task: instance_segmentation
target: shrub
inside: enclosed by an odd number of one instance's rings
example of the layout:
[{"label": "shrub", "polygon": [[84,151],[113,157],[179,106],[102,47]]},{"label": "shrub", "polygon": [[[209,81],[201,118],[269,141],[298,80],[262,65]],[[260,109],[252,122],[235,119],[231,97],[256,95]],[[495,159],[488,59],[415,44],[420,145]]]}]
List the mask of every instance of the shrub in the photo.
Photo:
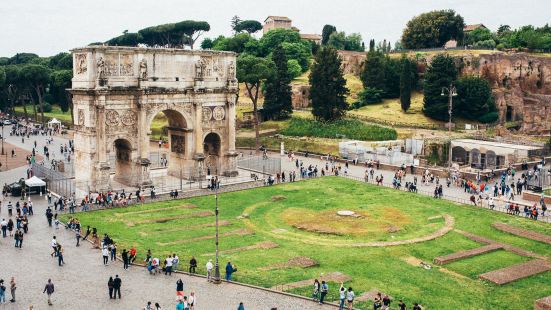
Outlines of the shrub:
[{"label": "shrub", "polygon": [[481,123],[492,123],[496,122],[499,118],[499,114],[496,112],[491,112],[486,114],[485,114],[478,119]]},{"label": "shrub", "polygon": [[369,141],[394,140],[397,138],[397,133],[393,128],[389,128],[377,125],[367,124],[358,120],[350,119],[343,119],[332,122],[322,122],[310,119],[296,118],[292,118],[289,123],[289,126],[281,131],[282,135],[293,136],[302,136],[326,138],[335,138],[339,135],[343,135],[350,139]]},{"label": "shrub", "polygon": [[364,90],[360,91],[359,95],[358,93],[359,100],[362,104],[362,106],[375,103],[379,103],[382,102],[382,95],[383,91],[382,90],[370,87],[366,87]]},{"label": "shrub", "polygon": [[[43,105],[44,112],[47,113],[52,111],[52,105],[50,103],[46,102],[44,102]],[[42,113],[41,108],[42,107],[38,106],[38,111]]]}]

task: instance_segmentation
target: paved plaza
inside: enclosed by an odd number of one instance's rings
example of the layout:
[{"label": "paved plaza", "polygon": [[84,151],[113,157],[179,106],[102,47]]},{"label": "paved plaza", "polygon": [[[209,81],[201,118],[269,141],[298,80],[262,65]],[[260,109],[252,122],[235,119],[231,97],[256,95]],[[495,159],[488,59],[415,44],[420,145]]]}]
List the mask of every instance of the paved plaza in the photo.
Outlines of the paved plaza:
[{"label": "paved plaza", "polygon": [[[44,215],[46,203],[42,196],[33,196],[35,207],[35,214],[30,220],[30,231],[25,237],[22,249],[15,249],[11,238],[0,238],[0,259],[3,263],[0,277],[8,282],[11,276],[15,276],[18,286],[16,303],[1,305],[5,309],[26,309],[30,304],[36,309],[48,308],[46,297],[42,292],[47,279],[51,278],[56,286],[56,291],[53,298],[54,309],[88,309],[92,308],[111,309],[142,309],[148,301],[159,302],[163,309],[175,307],[175,283],[178,278],[182,278],[186,295],[191,291],[195,292],[198,300],[196,309],[236,309],[240,301],[244,301],[245,309],[270,309],[274,307],[281,309],[328,309],[332,306],[320,306],[310,301],[239,285],[224,283],[220,285],[208,284],[204,278],[182,275],[150,275],[141,267],[133,266],[126,272],[119,261],[106,266],[102,265],[101,253],[86,242],[77,248],[74,232],[61,228],[57,230],[48,226]],[[122,300],[112,300],[108,299],[107,281],[109,277],[118,274],[122,279]],[[58,268],[56,259],[50,257],[50,240],[54,234],[65,249],[64,259],[67,264]],[[23,143],[16,137],[7,137],[8,142],[22,149],[31,150],[35,139],[40,153],[45,142],[45,137],[32,137]],[[11,182],[25,176],[27,167],[24,166],[0,173],[2,183]],[[444,188],[444,194],[466,200],[470,196],[459,187]],[[67,139],[54,136],[54,143],[50,145],[50,152],[61,158],[58,147],[68,143]],[[320,167],[325,165],[325,159],[310,157],[297,157],[307,166],[311,164]],[[349,165],[348,175],[362,178],[366,167]],[[283,156],[282,168],[285,172],[296,170],[295,162]],[[394,172],[378,170],[377,175],[383,174],[388,183],[392,178]],[[15,198],[5,197],[0,217],[7,217],[6,202]],[[420,184],[420,190],[430,193],[433,189],[433,184],[427,186]],[[408,175],[405,181],[413,181],[412,176]],[[188,260],[182,256],[183,265]],[[139,253],[138,257],[143,259],[143,253]],[[6,291],[8,300],[10,295]]]},{"label": "paved plaza", "polygon": [[[56,291],[53,296],[53,309],[143,309],[148,301],[159,302],[163,309],[173,309],[175,302],[175,282],[180,277],[184,283],[184,291],[188,296],[190,291],[194,291],[197,297],[197,309],[236,309],[240,301],[244,302],[246,309],[270,309],[274,307],[281,309],[330,309],[330,306],[321,306],[307,300],[282,295],[244,286],[226,283],[218,285],[209,283],[203,278],[177,274],[168,277],[163,274],[151,275],[142,267],[132,266],[125,272],[121,262],[110,263],[107,267],[103,265],[100,251],[92,248],[91,244],[82,242],[80,247],[76,247],[75,232],[61,228],[48,227],[45,215],[46,202],[39,196],[34,196],[35,215],[30,218],[29,232],[25,237],[22,249],[15,249],[13,238],[0,238],[0,260],[3,266],[0,272],[0,278],[7,282],[14,275],[18,286],[16,293],[17,300],[15,304],[8,303],[1,305],[0,309],[21,310],[33,305],[35,309],[48,309],[46,295],[41,293],[47,280],[51,278],[55,285]],[[107,279],[117,274],[122,278],[122,300],[110,300],[108,296]],[[54,234],[64,248],[65,265],[58,268],[57,259],[50,257],[51,250],[50,242]],[[0,216],[7,217],[7,210],[3,207]],[[187,258],[181,257],[181,266],[186,266]],[[144,253],[138,253],[139,259],[143,259]],[[7,300],[11,297],[7,291]],[[200,264],[207,263],[200,260]]]}]

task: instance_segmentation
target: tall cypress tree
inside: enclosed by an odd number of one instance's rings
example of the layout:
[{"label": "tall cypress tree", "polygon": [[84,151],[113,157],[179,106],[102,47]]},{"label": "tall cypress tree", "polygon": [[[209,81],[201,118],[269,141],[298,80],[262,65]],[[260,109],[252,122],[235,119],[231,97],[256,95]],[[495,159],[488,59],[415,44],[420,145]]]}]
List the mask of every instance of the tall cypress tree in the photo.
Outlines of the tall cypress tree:
[{"label": "tall cypress tree", "polygon": [[400,101],[402,110],[405,112],[410,108],[411,104],[411,94],[413,81],[412,64],[410,60],[404,55],[402,55],[401,63],[401,67],[400,84]]},{"label": "tall cypress tree", "polygon": [[328,25],[328,24],[324,26],[322,32],[322,38],[321,45],[326,45],[328,41],[330,36],[332,33],[337,31],[336,27],[332,25]]},{"label": "tall cypress tree", "polygon": [[425,115],[435,119],[444,121],[448,119],[448,97],[441,95],[443,87],[449,87],[451,84],[456,82],[458,73],[457,69],[452,58],[447,55],[438,54],[433,59],[425,74],[424,85],[424,106],[423,111]]},{"label": "tall cypress tree", "polygon": [[264,114],[269,118],[275,120],[287,118],[292,112],[291,86],[290,85],[291,79],[288,72],[288,64],[285,52],[282,47],[278,46],[274,51],[272,55],[272,60],[275,65],[275,74],[266,80],[265,87]]},{"label": "tall cypress tree", "polygon": [[[367,55],[363,69],[360,77],[365,88],[369,87],[377,89],[383,91],[385,90],[385,61],[384,56],[381,52],[375,51],[370,51]],[[370,44],[371,47],[371,41]]]},{"label": "tall cypress tree", "polygon": [[345,96],[348,94],[348,91],[341,67],[341,60],[338,55],[336,50],[330,47],[322,47],[316,55],[314,63],[311,69],[310,79],[309,77],[311,87],[310,94],[310,99],[312,100],[313,114],[317,120],[332,121],[340,118],[344,116],[348,107]]}]

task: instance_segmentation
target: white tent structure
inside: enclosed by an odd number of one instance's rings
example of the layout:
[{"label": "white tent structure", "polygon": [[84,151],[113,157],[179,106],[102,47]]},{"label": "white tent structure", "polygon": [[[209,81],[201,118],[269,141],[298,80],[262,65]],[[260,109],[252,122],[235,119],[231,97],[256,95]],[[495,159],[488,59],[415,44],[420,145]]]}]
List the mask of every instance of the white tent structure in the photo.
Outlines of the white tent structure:
[{"label": "white tent structure", "polygon": [[54,129],[55,131],[59,131],[61,129],[62,125],[61,121],[60,121],[56,118],[52,118],[47,124],[48,128]]},{"label": "white tent structure", "polygon": [[26,180],[25,179],[26,194],[38,193],[43,194],[41,193],[45,192],[46,186],[46,182],[35,176],[34,176]]},{"label": "white tent structure", "polygon": [[35,176],[34,176],[26,180],[25,181],[25,185],[29,187],[39,187],[46,186],[46,182]]}]

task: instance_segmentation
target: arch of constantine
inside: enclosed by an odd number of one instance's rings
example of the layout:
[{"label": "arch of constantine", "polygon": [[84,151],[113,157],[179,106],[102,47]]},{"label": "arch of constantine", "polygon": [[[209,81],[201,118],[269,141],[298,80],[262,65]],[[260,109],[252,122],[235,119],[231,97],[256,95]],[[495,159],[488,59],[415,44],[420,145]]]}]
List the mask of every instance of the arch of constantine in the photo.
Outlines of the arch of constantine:
[{"label": "arch of constantine", "polygon": [[235,144],[235,102],[238,90],[236,75],[236,58],[234,53],[213,51],[193,51],[180,49],[100,46],[91,46],[73,50],[73,72],[72,87],[75,136],[75,167],[77,184],[87,184],[86,191],[102,191],[110,188],[112,164],[109,159],[115,157],[115,181],[130,186],[146,186],[151,184],[149,154],[151,133],[150,126],[156,114],[163,112],[168,120],[168,139],[169,145],[168,174],[180,176],[182,169],[193,172],[195,176],[203,175],[207,168],[219,175],[233,176],[237,175]]}]

